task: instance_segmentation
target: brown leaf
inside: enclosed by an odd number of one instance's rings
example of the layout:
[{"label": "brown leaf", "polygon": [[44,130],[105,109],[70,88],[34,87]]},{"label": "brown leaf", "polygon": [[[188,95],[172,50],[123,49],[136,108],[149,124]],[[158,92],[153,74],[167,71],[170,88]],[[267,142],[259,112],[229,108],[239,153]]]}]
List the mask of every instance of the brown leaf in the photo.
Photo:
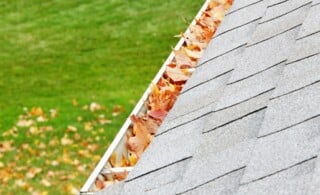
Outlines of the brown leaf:
[{"label": "brown leaf", "polygon": [[31,115],[34,116],[44,116],[44,112],[41,107],[33,107],[30,112]]},{"label": "brown leaf", "polygon": [[180,82],[184,82],[189,79],[189,76],[185,75],[181,70],[181,69],[177,67],[173,68],[172,68],[168,66],[166,69],[166,74],[167,74],[169,78],[173,80],[173,82],[177,83]]},{"label": "brown leaf", "polygon": [[128,149],[136,154],[139,159],[141,155],[145,149],[148,145],[149,143],[149,139],[147,139],[144,137],[139,136],[135,136],[133,137],[129,137],[129,139],[127,141],[127,145]]},{"label": "brown leaf", "polygon": [[175,58],[174,57],[175,61],[175,62],[178,68],[180,68],[182,66],[188,66],[193,67],[195,65],[192,61],[183,50],[174,50]]},{"label": "brown leaf", "polygon": [[155,110],[151,111],[150,111],[148,115],[153,118],[162,122],[166,116],[168,112],[160,109]]},{"label": "brown leaf", "polygon": [[95,185],[98,190],[100,190],[104,188],[105,187],[104,182],[97,178],[95,182]]},{"label": "brown leaf", "polygon": [[30,179],[34,178],[37,174],[41,172],[43,170],[40,168],[33,167],[27,171],[26,176],[26,177]]}]

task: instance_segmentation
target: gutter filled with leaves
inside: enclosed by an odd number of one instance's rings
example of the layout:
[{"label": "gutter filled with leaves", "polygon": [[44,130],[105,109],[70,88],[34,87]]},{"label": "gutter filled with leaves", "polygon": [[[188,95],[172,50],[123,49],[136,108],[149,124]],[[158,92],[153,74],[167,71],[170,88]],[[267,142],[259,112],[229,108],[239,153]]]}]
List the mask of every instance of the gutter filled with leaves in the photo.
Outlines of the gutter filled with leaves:
[{"label": "gutter filled with leaves", "polygon": [[154,79],[152,83],[146,91],[122,127],[112,143],[90,176],[81,190],[80,194],[89,194],[103,189],[117,182],[124,180],[138,161],[140,157],[150,143],[167,114],[173,106],[185,83],[189,79],[197,64],[198,60],[202,57],[204,49],[206,48],[228,10],[231,6],[233,0],[207,0],[185,33],[182,34],[180,40]]}]

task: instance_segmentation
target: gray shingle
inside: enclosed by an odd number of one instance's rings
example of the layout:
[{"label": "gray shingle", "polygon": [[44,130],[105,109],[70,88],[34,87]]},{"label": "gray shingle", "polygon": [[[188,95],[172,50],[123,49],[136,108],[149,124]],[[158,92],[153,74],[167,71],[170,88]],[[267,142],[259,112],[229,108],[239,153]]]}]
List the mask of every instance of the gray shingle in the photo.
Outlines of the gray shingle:
[{"label": "gray shingle", "polygon": [[305,37],[301,39],[297,40],[293,47],[289,50],[288,57],[288,62],[286,63],[291,63],[316,54],[320,53],[320,33],[318,33],[313,35]]},{"label": "gray shingle", "polygon": [[320,3],[320,0],[313,0],[312,3],[312,5],[316,5]]},{"label": "gray shingle", "polygon": [[[155,137],[150,145],[142,156],[139,162],[132,171],[128,177],[129,180],[140,176],[181,160],[192,156],[193,153],[198,144],[198,137],[200,137],[200,134],[202,122],[201,120],[197,120],[192,122],[168,132],[162,135]],[[186,145],[182,143],[189,143]]]},{"label": "gray shingle", "polygon": [[245,9],[246,7],[259,2],[263,0],[244,0],[238,1],[240,0],[236,1],[238,0],[234,1],[232,6],[227,14],[227,15],[234,12],[239,10],[240,9]]},{"label": "gray shingle", "polygon": [[267,0],[268,7],[276,6],[277,5],[285,2],[289,0]]},{"label": "gray shingle", "polygon": [[120,182],[118,183],[117,183],[102,190],[94,193],[96,195],[103,195],[108,194],[119,195],[123,194],[123,192],[124,182]]},{"label": "gray shingle", "polygon": [[[225,86],[231,74],[229,73],[230,74],[225,74],[215,79],[209,81],[203,84],[193,88],[192,91],[188,91],[180,95],[173,108],[172,107],[172,112],[169,114],[168,119],[169,120],[176,118],[182,115],[184,115],[201,108],[209,105],[217,100],[222,92],[223,86]],[[195,92],[197,95],[196,97],[194,94]]]},{"label": "gray shingle", "polygon": [[312,2],[312,0],[289,0],[284,2],[268,8],[265,15],[259,22],[263,23],[264,22],[271,20],[275,18],[280,17],[283,15],[293,11],[307,4]]},{"label": "gray shingle", "polygon": [[235,71],[234,71],[231,78],[229,82],[232,83],[250,76],[267,69],[279,63],[284,61],[287,57],[288,51],[294,43],[295,37],[298,29],[292,29],[269,40],[246,48],[243,54],[239,59],[237,63],[237,67],[240,67]]},{"label": "gray shingle", "polygon": [[315,164],[315,158],[309,160],[301,162],[302,163],[278,173],[254,182],[241,186],[237,194],[240,195],[257,195],[255,194],[264,195],[268,195],[272,194],[275,195],[280,194],[278,195],[306,194],[310,183]]},{"label": "gray shingle", "polygon": [[260,3],[253,4],[249,6],[245,9],[241,9],[228,15],[229,16],[225,18],[223,22],[219,28],[216,33],[216,35],[221,35],[219,34],[225,33],[235,28],[237,28],[248,23],[258,19],[262,17],[263,16],[266,9],[266,3],[263,1],[258,2]]},{"label": "gray shingle", "polygon": [[243,119],[239,120],[220,128],[215,131],[211,131],[202,135],[199,147],[205,150],[210,151],[210,153],[217,153],[221,151],[225,150],[229,148],[235,147],[236,144],[247,141],[251,139],[255,139],[256,138],[264,116],[265,110],[260,111],[252,114],[243,118]]},{"label": "gray shingle", "polygon": [[284,69],[283,76],[281,77],[277,87],[272,97],[277,97],[294,91],[311,84],[320,80],[320,55],[318,55],[287,65]]},{"label": "gray shingle", "polygon": [[179,180],[177,180],[177,181],[166,184],[157,188],[155,188],[146,192],[147,193],[143,193],[148,195],[150,194],[155,195],[164,195],[162,194],[169,195],[174,195],[176,191],[177,185],[179,185]]},{"label": "gray shingle", "polygon": [[188,165],[179,186],[178,185],[177,193],[181,193],[190,190],[199,186],[203,184],[220,178],[245,166],[251,154],[251,150],[254,145],[254,141],[252,140],[247,142],[242,142],[232,147],[218,153],[212,153],[206,150],[208,148],[199,148],[189,164]]},{"label": "gray shingle", "polygon": [[242,183],[247,183],[277,172],[316,155],[319,147],[320,139],[320,117],[319,117],[296,126],[275,134],[265,137],[258,139],[249,164],[247,165],[245,173],[242,179]]},{"label": "gray shingle", "polygon": [[197,67],[193,74],[192,75],[192,79],[189,79],[183,89],[182,92],[183,93],[188,90],[198,85],[208,81],[221,75],[232,70],[236,62],[237,56],[241,55],[245,47],[241,47],[228,53],[213,59],[209,56],[213,55],[214,51],[212,51],[206,50],[207,54],[202,58],[199,60],[205,63],[204,64]]},{"label": "gray shingle", "polygon": [[[253,35],[252,36],[249,42],[249,45],[255,44],[259,42],[264,41],[279,34],[287,31],[288,30],[298,26],[299,25],[303,22],[311,6],[311,3],[308,4],[294,11],[284,15],[280,17],[258,25],[257,29]],[[273,28],[276,26],[278,28]]]},{"label": "gray shingle", "polygon": [[[279,77],[279,75],[282,71],[283,64],[280,64],[260,73],[241,81],[228,85],[224,90],[224,92],[219,101],[217,104],[216,109],[222,109],[236,104],[254,97],[262,93],[275,87],[276,84]],[[240,66],[236,68],[234,72],[235,72],[239,69],[241,69],[241,66]]]},{"label": "gray shingle", "polygon": [[234,194],[237,192],[239,185],[240,180],[243,173],[243,168],[239,170],[235,171],[228,174],[222,177],[208,183],[202,185],[196,188],[185,193],[187,195],[205,195],[209,194],[214,195],[223,195]]},{"label": "gray shingle", "polygon": [[320,158],[320,153],[318,153],[315,166],[314,175],[313,173],[312,181],[310,183],[310,187],[309,192],[308,194],[312,195],[316,194],[320,192],[320,160],[319,156]]},{"label": "gray shingle", "polygon": [[211,53],[210,58],[214,58],[230,51],[238,47],[247,43],[251,35],[254,31],[255,30],[257,25],[258,25],[258,21],[254,21],[245,25],[227,32],[228,33],[221,34],[214,37],[209,45],[206,49],[206,52]]},{"label": "gray shingle", "polygon": [[320,4],[319,4],[315,6],[312,6],[307,16],[305,21],[304,21],[298,36],[299,38],[308,36],[309,35],[313,34],[317,32],[320,32]]},{"label": "gray shingle", "polygon": [[320,92],[319,94],[320,88],[320,83],[318,83],[300,90],[281,97],[276,99],[273,99],[268,106],[265,118],[261,129],[258,136],[264,136],[268,134],[271,134],[302,122],[320,114]]},{"label": "gray shingle", "polygon": [[218,128],[233,122],[237,120],[239,120],[252,113],[259,111],[265,107],[266,107],[267,103],[272,92],[273,91],[266,91],[266,92],[260,95],[242,103],[231,107],[227,109],[219,110],[221,111],[214,112],[204,117],[207,121],[204,125],[203,132],[207,132],[210,131],[215,130]]},{"label": "gray shingle", "polygon": [[189,114],[182,115],[169,121],[170,120],[165,119],[165,120],[158,130],[157,134],[161,134],[168,131],[172,131],[171,130],[181,126],[189,123],[195,120],[202,118],[209,113],[213,111],[215,106],[215,102],[213,102],[213,103],[207,106],[193,112],[187,113]]},{"label": "gray shingle", "polygon": [[[131,181],[126,181],[124,188],[124,194],[139,194],[148,192],[167,185],[171,183],[174,183],[177,179],[181,177],[186,167],[190,160],[191,159],[187,159],[166,167],[162,169],[158,170],[146,175],[140,177]],[[173,191],[172,194],[174,193]]]}]

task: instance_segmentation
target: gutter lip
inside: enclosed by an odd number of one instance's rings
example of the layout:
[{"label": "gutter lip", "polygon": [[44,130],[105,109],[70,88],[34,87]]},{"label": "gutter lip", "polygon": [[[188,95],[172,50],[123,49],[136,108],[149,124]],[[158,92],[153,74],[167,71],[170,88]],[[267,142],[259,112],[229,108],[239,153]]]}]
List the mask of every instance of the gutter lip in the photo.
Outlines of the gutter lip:
[{"label": "gutter lip", "polygon": [[[124,123],[114,139],[109,147],[102,157],[89,177],[81,189],[79,195],[92,195],[95,193],[90,191],[90,189],[98,176],[103,169],[105,165],[108,161],[111,155],[116,149],[118,145],[126,134],[128,129],[131,124],[130,116],[137,115],[141,111],[151,92],[152,84],[157,83],[161,78],[165,72],[167,66],[174,58],[174,50],[179,50],[183,45],[185,41],[182,36],[179,41],[176,45],[173,50],[165,61],[156,75],[132,111]],[[200,9],[195,17],[185,32],[185,34],[189,33],[190,31],[189,27],[196,24],[196,20],[200,18],[202,14],[207,8],[209,4],[210,0],[205,0],[204,4]]]}]

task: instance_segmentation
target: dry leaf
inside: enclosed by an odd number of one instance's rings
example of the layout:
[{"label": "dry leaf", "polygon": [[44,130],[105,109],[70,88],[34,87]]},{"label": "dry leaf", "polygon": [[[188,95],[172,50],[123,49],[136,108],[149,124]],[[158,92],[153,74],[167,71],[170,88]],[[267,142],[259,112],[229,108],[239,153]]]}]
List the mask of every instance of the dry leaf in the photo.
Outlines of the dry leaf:
[{"label": "dry leaf", "polygon": [[27,171],[26,176],[26,177],[30,179],[34,178],[37,174],[41,172],[43,170],[41,168],[37,168],[33,167]]},{"label": "dry leaf", "polygon": [[61,145],[65,146],[63,145],[69,145],[73,144],[73,140],[69,139],[67,135],[64,135],[63,139],[62,137],[60,141]]},{"label": "dry leaf", "polygon": [[158,109],[156,110],[150,111],[148,114],[149,116],[153,118],[162,122],[166,116],[168,112],[160,109]]}]

